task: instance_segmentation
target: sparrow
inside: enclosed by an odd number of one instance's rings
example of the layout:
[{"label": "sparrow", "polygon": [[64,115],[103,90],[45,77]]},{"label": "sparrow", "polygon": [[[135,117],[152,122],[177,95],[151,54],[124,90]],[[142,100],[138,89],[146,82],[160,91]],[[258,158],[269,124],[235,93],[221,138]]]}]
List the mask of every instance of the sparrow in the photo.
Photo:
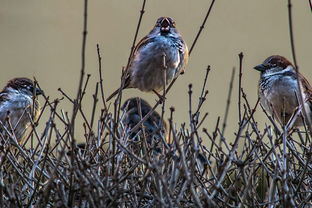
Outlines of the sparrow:
[{"label": "sparrow", "polygon": [[[298,108],[298,96],[299,90],[297,80],[301,83],[304,103],[307,115],[311,118],[312,100],[312,90],[311,86],[305,77],[301,74],[296,72],[295,68],[290,61],[288,61],[285,57],[277,55],[273,55],[265,59],[263,63],[254,67],[254,69],[260,71],[260,78],[258,86],[258,93],[260,100],[260,102],[266,111],[267,111],[282,125],[286,125],[294,113]],[[303,121],[301,117],[298,117],[294,124],[295,128],[303,125]]]},{"label": "sparrow", "polygon": [[[148,145],[158,152],[162,151],[163,142],[166,142],[168,127],[167,129],[167,124],[156,111],[153,111],[146,121],[142,123],[141,127],[140,127],[129,135],[129,139],[134,142],[142,142],[145,138]],[[143,100],[144,99],[138,97],[134,97],[129,99],[125,101],[121,108],[124,113],[124,115],[121,121],[124,127],[128,129],[131,129],[139,123],[144,116],[148,114],[152,108],[147,101]]]},{"label": "sparrow", "polygon": [[[0,134],[2,138],[5,138],[6,132],[5,134],[4,128],[10,131],[13,129],[14,130],[14,134],[18,142],[21,144],[26,135],[27,130],[31,124],[31,120],[35,121],[38,117],[40,113],[40,106],[36,96],[44,93],[40,88],[35,88],[33,81],[27,78],[15,78],[10,80],[0,93]],[[32,119],[32,114],[34,116]]]},{"label": "sparrow", "polygon": [[[184,73],[185,67],[188,61],[188,47],[180,34],[176,28],[176,25],[173,19],[169,17],[159,17],[153,29],[144,38],[140,40],[131,54],[129,63],[127,68],[126,68],[123,76],[121,90],[127,88],[137,88],[142,91],[147,92],[153,91],[158,95],[159,91],[163,90],[163,86],[168,84],[181,73]],[[120,89],[116,89],[107,99],[108,101],[119,93]],[[165,76],[166,80],[163,80]]]}]

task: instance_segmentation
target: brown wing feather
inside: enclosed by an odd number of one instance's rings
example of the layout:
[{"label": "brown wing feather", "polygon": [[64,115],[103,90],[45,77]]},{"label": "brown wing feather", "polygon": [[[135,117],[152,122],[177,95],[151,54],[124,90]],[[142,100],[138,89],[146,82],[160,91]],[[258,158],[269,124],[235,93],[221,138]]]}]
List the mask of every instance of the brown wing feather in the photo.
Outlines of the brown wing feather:
[{"label": "brown wing feather", "polygon": [[185,72],[185,66],[187,65],[189,56],[189,53],[187,45],[184,43],[184,53],[181,53],[181,56],[183,56],[183,62],[180,61],[180,64],[183,64],[182,68],[179,70],[181,71],[180,74],[184,74]]},{"label": "brown wing feather", "polygon": [[[130,84],[131,80],[131,72],[128,70],[130,69],[134,59],[134,57],[139,49],[139,48],[143,47],[154,39],[147,36],[146,36],[140,40],[134,49],[131,55],[131,57],[127,67],[126,68],[123,74],[125,82],[121,90],[128,88],[131,88]],[[118,89],[113,92],[106,100],[106,102],[107,102],[119,93],[120,89],[119,87]]]},{"label": "brown wing feather", "polygon": [[151,42],[154,38],[152,38],[147,35],[148,36],[143,37],[137,44],[131,54],[131,56],[130,60],[126,69],[126,74],[132,64],[134,59],[134,57],[137,53],[139,49],[140,48],[144,47],[147,44]]},{"label": "brown wing feather", "polygon": [[128,76],[125,78],[125,82],[123,86],[122,88],[121,86],[122,89],[119,88],[112,93],[106,100],[106,102],[107,102],[117,95],[120,91],[121,90],[128,88],[131,88],[129,87],[130,83],[130,76]]},{"label": "brown wing feather", "polygon": [[298,75],[303,87],[304,91],[308,96],[308,98],[307,98],[311,103],[312,101],[312,88],[308,81],[303,75],[299,73],[299,75]]}]

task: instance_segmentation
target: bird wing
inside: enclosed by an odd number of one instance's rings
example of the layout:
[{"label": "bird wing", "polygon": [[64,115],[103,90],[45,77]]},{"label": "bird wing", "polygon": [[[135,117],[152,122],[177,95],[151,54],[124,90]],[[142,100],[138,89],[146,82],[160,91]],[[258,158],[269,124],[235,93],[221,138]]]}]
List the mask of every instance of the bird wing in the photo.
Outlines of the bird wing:
[{"label": "bird wing", "polygon": [[121,89],[119,88],[112,93],[106,100],[106,102],[107,102],[115,96],[122,90],[126,88],[131,88],[130,84],[131,80],[131,71],[128,70],[130,69],[134,59],[134,57],[137,53],[139,49],[143,47],[154,40],[155,39],[148,36],[145,36],[145,37],[141,39],[135,47],[131,54],[129,61],[126,68],[123,73],[122,77],[122,81],[124,82],[122,87],[121,88]]},{"label": "bird wing", "polygon": [[[312,110],[312,88],[308,81],[302,74],[298,73],[299,80],[301,81],[304,92],[307,96],[306,101],[310,102],[309,103],[309,107],[311,112]],[[310,118],[311,120],[311,117]]]},{"label": "bird wing", "polygon": [[126,74],[131,74],[128,72],[131,67],[132,63],[133,65],[134,56],[138,53],[139,49],[143,48],[144,47],[151,42],[154,42],[155,38],[156,37],[152,37],[148,35],[144,37],[137,43],[137,44],[134,49],[131,53],[131,58],[130,56],[129,62],[126,68]]},{"label": "bird wing", "polygon": [[312,101],[312,88],[308,81],[303,75],[299,73],[299,76],[298,74],[300,81],[301,79],[302,86],[305,94],[308,95],[307,97],[307,101],[308,99],[311,103]]},{"label": "bird wing", "polygon": [[5,93],[0,93],[0,119],[3,123],[5,119],[5,118],[7,115],[7,111],[5,107],[7,107],[3,104],[7,101],[8,97],[9,96]]},{"label": "bird wing", "polygon": [[134,49],[131,53],[131,56],[128,64],[125,70],[124,77],[125,75],[125,83],[124,88],[127,88],[129,86],[130,82],[130,78],[131,72],[129,71],[133,63],[134,59],[140,48],[142,48],[151,42],[153,42],[155,38],[150,37],[147,35],[138,42]]},{"label": "bird wing", "polygon": [[188,61],[189,54],[187,45],[185,43],[183,40],[180,39],[176,42],[178,43],[178,47],[180,59],[180,62],[177,68],[177,72],[176,75],[183,74],[185,71],[185,67]]}]

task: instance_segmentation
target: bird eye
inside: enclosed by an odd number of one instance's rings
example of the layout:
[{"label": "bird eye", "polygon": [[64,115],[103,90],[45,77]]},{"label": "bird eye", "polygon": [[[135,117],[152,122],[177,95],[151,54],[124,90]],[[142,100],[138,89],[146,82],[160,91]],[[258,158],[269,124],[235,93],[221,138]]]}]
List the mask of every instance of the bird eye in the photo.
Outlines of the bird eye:
[{"label": "bird eye", "polygon": [[33,86],[29,85],[23,85],[23,87],[32,92],[33,90]]},{"label": "bird eye", "polygon": [[160,26],[161,24],[162,18],[159,18],[156,23],[156,26]]},{"label": "bird eye", "polygon": [[171,22],[171,27],[175,27],[176,25],[175,21],[171,18],[169,18],[170,24]]}]

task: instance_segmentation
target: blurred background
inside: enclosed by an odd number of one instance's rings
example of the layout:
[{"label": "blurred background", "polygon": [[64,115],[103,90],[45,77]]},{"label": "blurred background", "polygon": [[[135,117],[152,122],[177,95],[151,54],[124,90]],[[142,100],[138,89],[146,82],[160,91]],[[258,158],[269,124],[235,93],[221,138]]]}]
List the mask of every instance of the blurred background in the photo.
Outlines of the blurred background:
[{"label": "blurred background", "polygon": [[[232,68],[236,66],[236,71],[228,123],[225,136],[230,139],[238,127],[238,113],[237,109],[239,52],[244,52],[242,86],[247,94],[251,107],[255,105],[257,98],[257,83],[260,75],[252,68],[269,56],[275,54],[283,55],[292,61],[289,37],[287,4],[286,0],[238,0],[234,1],[222,0],[217,0],[204,29],[192,53],[185,74],[179,78],[167,96],[166,105],[166,118],[168,118],[170,106],[175,106],[175,122],[179,125],[188,120],[188,84],[193,82],[193,89],[194,93],[193,106],[197,106],[206,67],[211,64],[211,70],[208,80],[209,95],[201,111],[210,113],[203,126],[212,132],[219,115],[223,120]],[[48,1],[30,0],[26,1],[8,0],[0,0],[0,68],[1,72],[0,81],[1,89],[8,80],[17,77],[36,77],[46,94],[53,99],[63,97],[56,89],[61,88],[72,97],[76,97],[81,61],[81,49],[83,18],[83,0],[52,0]],[[95,83],[99,80],[96,44],[99,43],[103,62],[104,91],[107,96],[120,85],[121,69],[127,62],[142,4],[142,0],[121,1],[111,0],[93,0],[89,2],[88,15],[88,29],[86,59],[86,73],[91,74],[90,83],[83,104],[83,109],[89,119],[92,107],[92,95],[95,89]],[[203,0],[192,1],[188,0],[159,0],[155,1],[147,1],[141,26],[138,37],[138,41],[149,32],[154,25],[157,18],[161,16],[170,16],[176,21],[177,27],[190,47],[208,10],[211,1]],[[294,31],[297,60],[301,71],[312,83],[312,39],[312,17],[308,0],[292,1]],[[142,93],[134,89],[128,89],[123,92],[123,100],[133,96],[140,96],[154,105],[156,98],[154,94]],[[258,108],[255,116],[262,126],[268,121],[261,109]],[[61,108],[71,113],[72,108],[69,102],[65,100],[61,103]],[[77,138],[82,138],[83,132],[76,132]],[[45,124],[44,117],[39,127],[43,128]],[[99,116],[100,109],[98,107],[97,112]],[[157,112],[162,111],[159,106]]]}]

